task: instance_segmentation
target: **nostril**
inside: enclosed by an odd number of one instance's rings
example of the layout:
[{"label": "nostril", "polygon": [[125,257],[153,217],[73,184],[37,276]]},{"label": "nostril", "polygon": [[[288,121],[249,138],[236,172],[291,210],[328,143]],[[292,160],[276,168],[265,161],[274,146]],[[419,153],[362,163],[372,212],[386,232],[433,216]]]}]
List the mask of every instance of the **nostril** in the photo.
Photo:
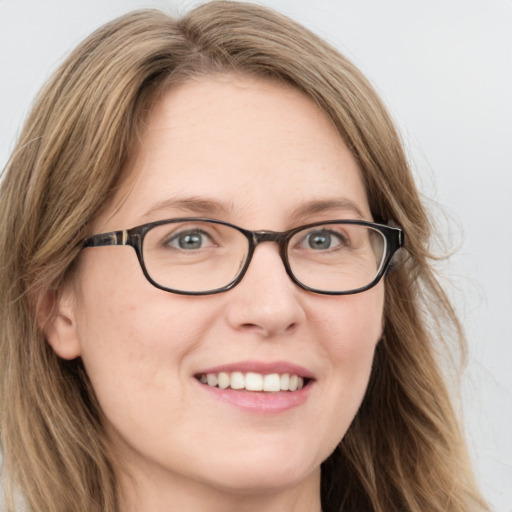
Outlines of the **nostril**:
[{"label": "nostril", "polygon": [[295,322],[293,322],[284,330],[288,333],[290,333],[296,330],[297,326],[297,323]]},{"label": "nostril", "polygon": [[247,331],[251,331],[260,329],[260,328],[257,324],[251,323],[244,323],[239,326],[240,329]]}]

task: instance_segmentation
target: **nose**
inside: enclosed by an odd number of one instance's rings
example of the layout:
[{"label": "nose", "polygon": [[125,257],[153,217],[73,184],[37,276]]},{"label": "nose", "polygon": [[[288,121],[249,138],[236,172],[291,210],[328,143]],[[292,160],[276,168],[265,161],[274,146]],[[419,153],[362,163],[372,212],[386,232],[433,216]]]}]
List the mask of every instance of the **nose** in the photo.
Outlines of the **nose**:
[{"label": "nose", "polygon": [[228,321],[232,328],[239,331],[252,332],[266,338],[287,334],[296,330],[305,318],[305,313],[301,299],[306,292],[293,283],[287,274],[279,253],[277,245],[273,243],[262,243],[257,246],[248,269],[241,282],[234,288],[228,292],[229,300],[227,316]]}]

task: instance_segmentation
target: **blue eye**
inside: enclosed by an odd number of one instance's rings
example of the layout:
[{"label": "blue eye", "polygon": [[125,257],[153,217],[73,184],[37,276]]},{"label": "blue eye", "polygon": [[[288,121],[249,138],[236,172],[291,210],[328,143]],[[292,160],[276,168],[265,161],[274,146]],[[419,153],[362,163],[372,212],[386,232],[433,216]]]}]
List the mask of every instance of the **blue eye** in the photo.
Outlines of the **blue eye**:
[{"label": "blue eye", "polygon": [[346,245],[344,237],[340,234],[329,230],[321,229],[323,230],[319,230],[311,232],[306,236],[303,243],[304,243],[305,248],[310,249],[321,251],[338,247],[342,245]]},{"label": "blue eye", "polygon": [[212,245],[211,238],[205,233],[199,230],[187,230],[174,235],[165,245],[182,250],[197,250]]}]

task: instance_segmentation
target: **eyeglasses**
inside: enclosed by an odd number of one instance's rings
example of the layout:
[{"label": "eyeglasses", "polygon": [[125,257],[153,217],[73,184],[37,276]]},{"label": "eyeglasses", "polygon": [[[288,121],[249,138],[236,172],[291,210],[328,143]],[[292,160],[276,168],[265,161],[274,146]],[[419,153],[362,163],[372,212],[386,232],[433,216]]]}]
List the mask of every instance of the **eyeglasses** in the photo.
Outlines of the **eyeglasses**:
[{"label": "eyeglasses", "polygon": [[344,295],[362,292],[376,285],[389,268],[391,260],[396,251],[403,246],[404,237],[402,229],[376,223],[356,220],[335,220],[304,225],[284,232],[262,231],[250,231],[222,221],[205,218],[178,218],[149,223],[130,229],[99,234],[85,240],[82,248],[118,245],[128,245],[134,248],[145,277],[155,287],[173,293],[189,295],[204,295],[224,292],[236,286],[242,279],[248,268],[257,245],[266,242],[278,243],[281,258],[289,277],[300,287],[311,292],[330,295]]}]

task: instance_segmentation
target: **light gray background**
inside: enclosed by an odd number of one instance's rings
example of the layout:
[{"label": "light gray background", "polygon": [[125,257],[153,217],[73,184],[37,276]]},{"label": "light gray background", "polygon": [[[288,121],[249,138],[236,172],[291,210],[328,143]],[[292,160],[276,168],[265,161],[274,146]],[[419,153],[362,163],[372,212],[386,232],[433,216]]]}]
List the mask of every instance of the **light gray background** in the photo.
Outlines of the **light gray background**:
[{"label": "light gray background", "polygon": [[[449,279],[447,283],[466,328],[470,346],[470,361],[463,388],[463,405],[468,437],[477,475],[486,496],[497,512],[512,511],[512,216],[512,0],[263,0],[258,2],[273,7],[303,23],[339,48],[367,74],[387,104],[402,133],[420,186],[432,211],[440,221],[451,245],[460,248],[444,270]],[[180,12],[200,2],[174,0],[0,0],[0,167],[4,166],[32,99],[45,79],[68,51],[100,24],[129,10],[150,6]]]}]

